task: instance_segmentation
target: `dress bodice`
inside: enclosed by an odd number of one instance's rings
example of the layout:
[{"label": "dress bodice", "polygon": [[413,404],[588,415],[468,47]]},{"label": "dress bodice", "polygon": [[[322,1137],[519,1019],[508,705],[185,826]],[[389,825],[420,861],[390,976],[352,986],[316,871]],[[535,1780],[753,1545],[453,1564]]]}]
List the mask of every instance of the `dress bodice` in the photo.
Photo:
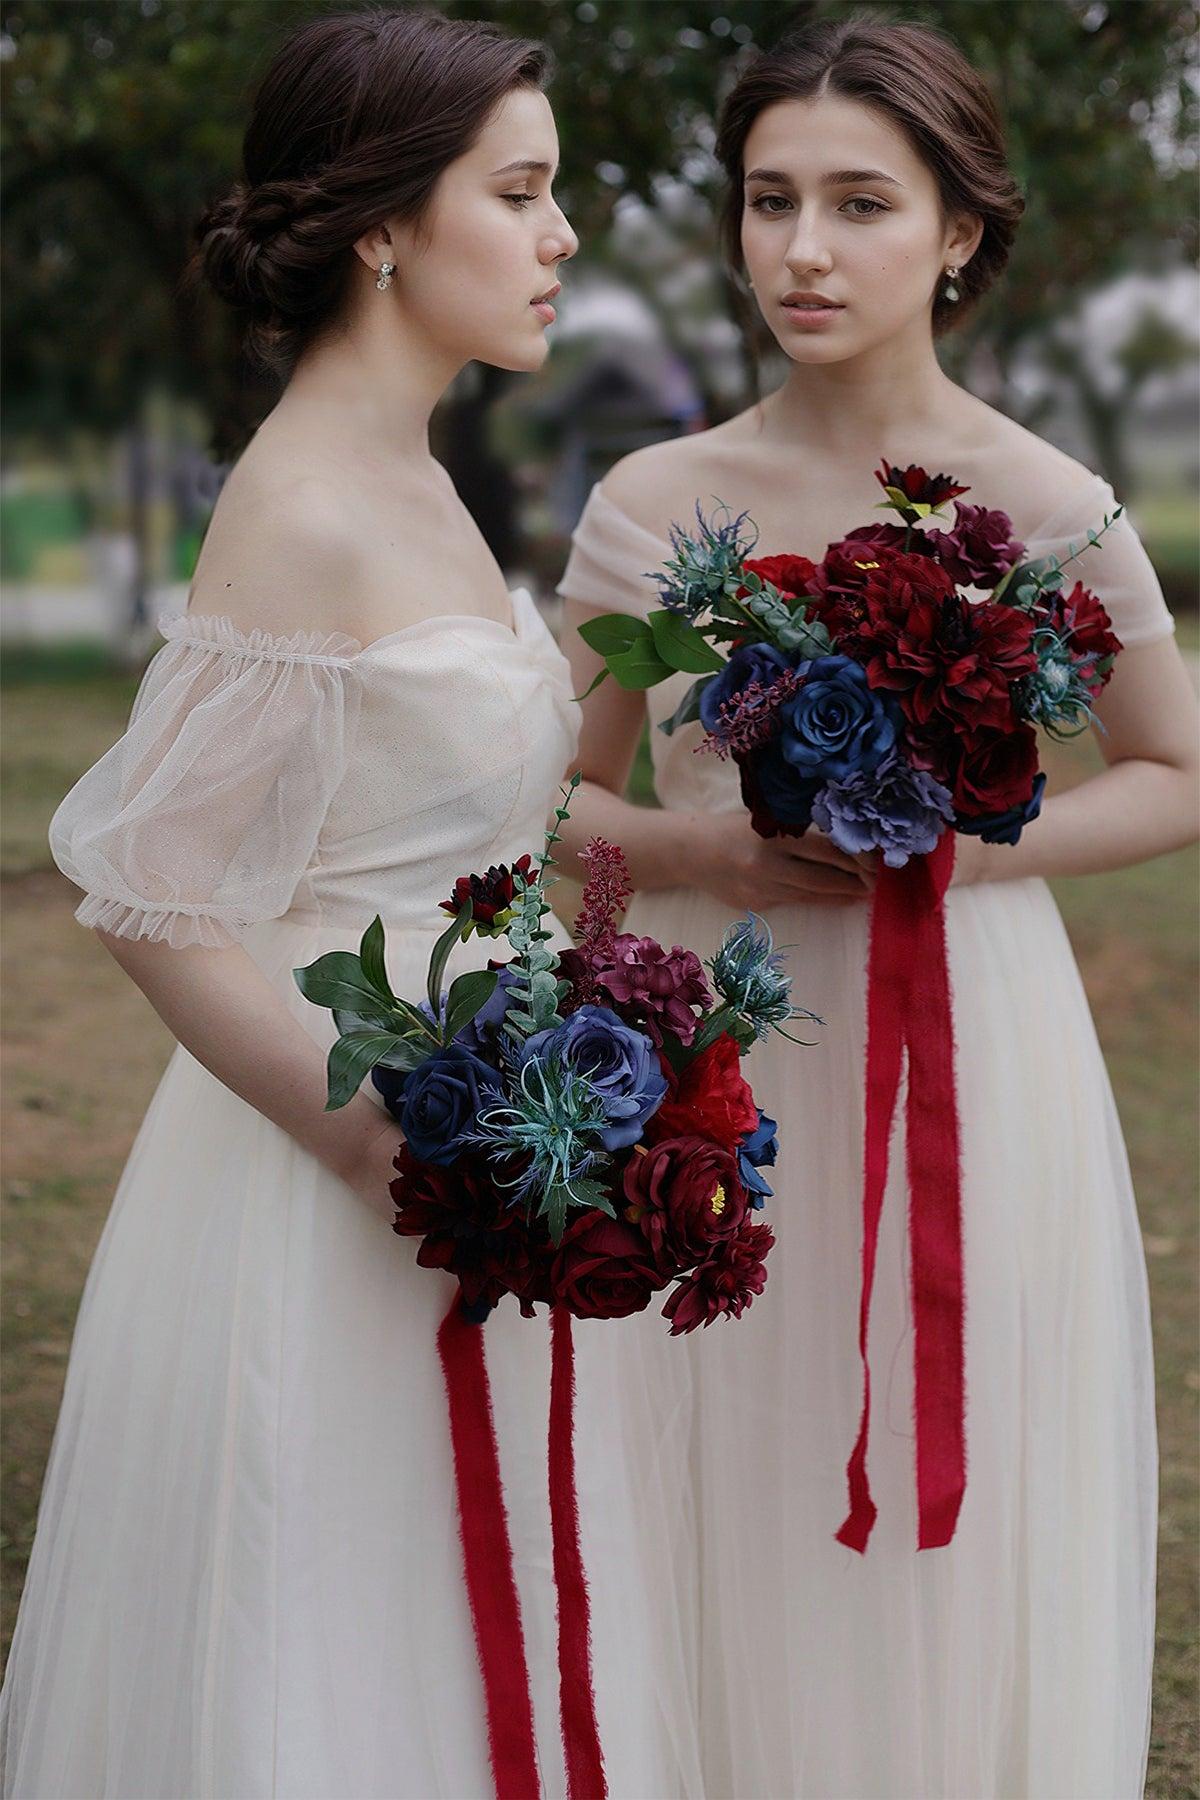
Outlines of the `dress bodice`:
[{"label": "dress bodice", "polygon": [[[670,544],[629,517],[599,486],[594,488],[574,533],[570,559],[558,592],[595,609],[645,617],[660,604],[654,576],[672,555]],[[668,735],[657,727],[672,716],[696,677],[680,672],[645,692],[656,795],[665,808],[688,811],[734,811],[743,808],[736,765],[700,748],[704,733],[696,721]],[[1088,551],[1072,569],[1103,601],[1124,646],[1144,644],[1170,634],[1175,629],[1154,570],[1126,514],[1109,530],[1099,548]],[[1114,512],[1118,503],[1109,484],[1095,476],[1090,487],[1051,514],[1026,543],[1030,557],[1065,556],[1086,542],[1086,531]],[[761,546],[762,555],[797,550],[798,546]]]},{"label": "dress bodice", "polygon": [[557,789],[575,751],[579,719],[569,668],[527,590],[512,594],[513,625],[473,614],[422,619],[363,646],[344,634],[242,632],[227,619],[199,614],[161,622],[165,643],[148,666],[125,734],[72,789],[55,814],[49,837],[56,862],[88,895],[77,913],[82,922],[120,934],[218,946],[239,940],[256,922],[283,917],[361,930],[377,912],[394,929],[440,930],[438,906],[459,875],[539,849]]}]

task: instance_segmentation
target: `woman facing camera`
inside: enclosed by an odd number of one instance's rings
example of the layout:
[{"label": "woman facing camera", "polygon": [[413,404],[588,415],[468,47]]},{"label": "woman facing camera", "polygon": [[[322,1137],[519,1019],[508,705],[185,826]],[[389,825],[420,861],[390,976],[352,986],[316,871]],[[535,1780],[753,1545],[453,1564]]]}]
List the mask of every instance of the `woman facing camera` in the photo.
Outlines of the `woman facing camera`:
[{"label": "woman facing camera", "polygon": [[[1047,801],[1013,847],[961,835],[945,913],[956,1022],[964,1245],[967,1486],[956,1529],[945,1547],[918,1551],[914,1469],[913,1325],[904,1146],[894,1141],[869,1325],[875,1411],[869,1465],[879,1519],[864,1555],[836,1540],[863,1397],[859,1343],[865,976],[874,855],[845,855],[821,834],[763,840],[750,827],[733,765],[694,754],[701,725],[651,734],[659,812],[621,800],[647,709],[652,727],[672,714],[693,677],[683,673],[641,695],[607,682],[586,701],[572,845],[598,832],[624,845],[637,889],[625,929],[713,950],[731,904],[764,913],[823,1024],[816,1049],[759,1047],[754,1083],[786,1149],[772,1177],[778,1238],[766,1294],[738,1326],[667,1343],[648,1319],[614,1339],[610,1378],[618,1392],[647,1391],[675,1433],[686,1416],[692,1500],[680,1503],[675,1567],[690,1640],[707,1800],[783,1800],[783,1796],[941,1800],[1134,1800],[1145,1778],[1153,1633],[1156,1461],[1147,1283],[1125,1148],[1087,1003],[1047,878],[1113,870],[1188,843],[1196,823],[1196,707],[1160,588],[1133,528],[1124,516],[1074,570],[1100,597],[1125,648],[1097,710],[1104,771]],[[643,616],[659,603],[649,572],[670,557],[669,529],[718,499],[759,526],[759,551],[815,558],[874,513],[878,462],[949,471],[979,505],[1004,511],[1032,556],[1065,555],[1117,505],[1105,481],[965,391],[940,369],[934,345],[1002,275],[1022,208],[985,83],[944,36],[923,26],[856,16],[805,27],[750,64],[725,103],[718,148],[728,181],[725,250],[790,366],[779,390],[723,426],[631,455],[591,495],[563,583],[577,693],[601,666],[571,628],[612,609]]]},{"label": "woman facing camera", "polygon": [[[376,913],[384,920],[396,992],[423,990],[440,901],[463,871],[514,860],[540,841],[579,728],[569,673],[528,592],[512,593],[428,446],[428,417],[447,384],[470,358],[518,371],[542,366],[559,268],[577,242],[552,193],[559,152],[541,47],[480,25],[392,7],[315,19],[287,39],[259,87],[245,138],[245,181],[200,224],[200,263],[284,381],[283,394],[228,480],[205,542],[186,616],[166,621],[124,737],[65,797],[51,826],[55,861],[86,894],[79,911],[180,1040],[123,1174],[84,1292],[3,1699],[3,1793],[20,1797],[459,1800],[492,1792],[488,1732],[457,1528],[453,1459],[435,1334],[457,1288],[393,1235],[389,1186],[400,1133],[366,1091],[326,1112],[326,1014],[301,999],[291,972],[328,951],[353,949]],[[546,1442],[549,1338],[512,1310],[488,1326],[489,1363],[527,1642],[540,1781],[547,1796],[563,1794]],[[677,1764],[661,1722],[685,1710],[639,1632],[640,1592],[623,1547],[637,1536],[616,1464],[608,1460],[600,1545],[590,1541],[597,1706],[614,1796],[667,1792]],[[490,944],[475,937],[455,954],[481,967]],[[582,1482],[585,1529],[598,1512]]]}]

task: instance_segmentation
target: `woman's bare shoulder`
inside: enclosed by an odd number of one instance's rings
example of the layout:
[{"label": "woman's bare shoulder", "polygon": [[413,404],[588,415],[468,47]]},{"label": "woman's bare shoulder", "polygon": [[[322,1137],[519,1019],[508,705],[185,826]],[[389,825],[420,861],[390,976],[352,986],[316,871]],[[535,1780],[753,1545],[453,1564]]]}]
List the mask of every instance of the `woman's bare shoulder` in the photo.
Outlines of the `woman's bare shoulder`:
[{"label": "woman's bare shoulder", "polygon": [[969,460],[973,491],[969,502],[1007,511],[1019,536],[1032,538],[1047,521],[1078,506],[1085,511],[1095,506],[1104,485],[1090,468],[1005,414],[982,402],[976,402],[980,430],[976,450]]},{"label": "woman's bare shoulder", "polygon": [[746,422],[750,415],[741,414],[712,428],[661,441],[632,452],[613,466],[601,483],[602,492],[631,520],[662,539],[670,522],[690,516],[697,500],[719,488],[729,464],[748,437]]}]

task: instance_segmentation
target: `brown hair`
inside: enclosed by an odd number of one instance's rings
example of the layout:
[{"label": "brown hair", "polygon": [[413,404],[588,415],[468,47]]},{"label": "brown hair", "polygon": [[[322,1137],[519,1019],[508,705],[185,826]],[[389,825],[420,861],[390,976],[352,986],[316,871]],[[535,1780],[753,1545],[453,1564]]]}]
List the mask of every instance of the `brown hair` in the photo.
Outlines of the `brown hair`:
[{"label": "brown hair", "polygon": [[353,263],[352,246],[362,234],[390,218],[419,223],[442,171],[470,148],[496,104],[515,87],[540,88],[547,75],[548,53],[534,41],[512,38],[490,24],[447,19],[439,13],[402,7],[374,7],[315,18],[293,31],[278,50],[256,92],[243,144],[244,179],[202,215],[195,228],[196,250],[191,267],[245,318],[247,347],[257,360],[282,375],[343,308]]},{"label": "brown hair", "polygon": [[721,219],[722,250],[733,273],[742,269],[743,157],[745,142],[758,115],[772,104],[833,94],[858,101],[884,115],[904,132],[935,178],[945,212],[974,214],[984,221],[980,245],[959,276],[960,301],[943,300],[940,281],[933,308],[933,330],[940,333],[969,309],[1002,273],[1025,204],[1008,165],[1000,116],[985,82],[950,39],[932,26],[860,12],[847,18],[819,20],[790,32],[751,62],[729,94],[721,113],[716,151],[728,179]]}]

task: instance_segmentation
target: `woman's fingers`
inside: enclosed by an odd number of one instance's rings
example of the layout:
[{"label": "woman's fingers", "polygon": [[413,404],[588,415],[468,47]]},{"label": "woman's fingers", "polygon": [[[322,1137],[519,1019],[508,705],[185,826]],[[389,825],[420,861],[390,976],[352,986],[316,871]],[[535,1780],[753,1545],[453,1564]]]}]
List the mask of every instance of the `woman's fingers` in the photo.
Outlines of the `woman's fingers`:
[{"label": "woman's fingers", "polygon": [[773,846],[779,848],[791,859],[832,866],[851,871],[874,869],[878,854],[870,852],[853,855],[842,851],[827,836],[811,831],[802,838],[772,840]]}]

